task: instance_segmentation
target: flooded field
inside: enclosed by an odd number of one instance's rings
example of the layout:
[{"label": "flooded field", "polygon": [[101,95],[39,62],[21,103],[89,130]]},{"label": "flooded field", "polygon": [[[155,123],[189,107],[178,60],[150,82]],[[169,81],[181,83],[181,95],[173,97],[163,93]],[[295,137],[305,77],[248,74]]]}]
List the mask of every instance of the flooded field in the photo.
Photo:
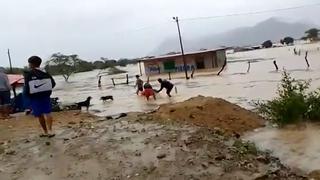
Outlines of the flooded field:
[{"label": "flooded field", "polygon": [[[297,56],[293,55],[293,47],[288,47],[268,49],[237,53],[228,55],[229,63],[226,69],[221,76],[198,76],[195,73],[195,78],[190,80],[180,79],[173,79],[172,81],[178,89],[178,93],[171,98],[166,97],[165,92],[158,94],[158,100],[147,102],[143,97],[135,96],[134,81],[134,75],[138,74],[139,70],[137,65],[129,66],[123,69],[127,70],[130,77],[130,85],[120,85],[113,87],[111,79],[113,76],[102,76],[102,88],[98,89],[97,85],[99,70],[95,71],[77,74],[72,76],[69,83],[65,83],[61,77],[56,77],[58,83],[53,96],[59,97],[63,103],[69,103],[81,101],[89,96],[93,96],[92,109],[102,111],[97,115],[111,115],[124,112],[139,111],[147,111],[157,108],[159,104],[182,101],[198,95],[220,97],[247,108],[251,108],[250,103],[253,100],[265,100],[274,97],[279,82],[281,78],[281,72],[276,72],[272,60],[276,60],[280,70],[284,68],[288,71],[295,77],[299,79],[312,79],[312,87],[317,88],[320,84],[320,51],[316,48],[320,47],[320,44],[295,46],[302,51],[301,56]],[[115,100],[109,103],[103,103],[99,100],[101,96],[107,95],[113,95]],[[305,50],[309,50],[309,60],[311,67],[307,69],[304,57]],[[251,61],[251,65],[250,72],[246,74],[248,66],[248,61]],[[155,88],[159,88],[158,82],[151,82]],[[127,81],[126,80],[116,80],[116,83]],[[115,76],[126,78],[125,74]],[[146,81],[146,76],[142,78]]]},{"label": "flooded field", "polygon": [[[142,97],[135,95],[134,82],[134,77],[139,71],[137,66],[129,66],[125,68],[130,76],[130,84],[113,87],[111,80],[112,76],[102,76],[102,89],[97,88],[97,75],[100,71],[95,71],[77,74],[70,78],[70,83],[65,83],[62,78],[56,77],[58,84],[53,96],[58,96],[63,103],[69,103],[81,101],[89,96],[93,97],[93,102],[92,110],[96,110],[96,114],[101,116],[118,114],[123,112],[142,111],[149,111],[155,109],[161,104],[171,102],[177,102],[185,100],[198,95],[211,96],[222,98],[239,105],[248,109],[253,107],[249,104],[254,100],[267,100],[274,97],[281,77],[281,72],[284,68],[294,77],[298,79],[312,80],[312,89],[320,88],[320,44],[311,44],[307,45],[299,45],[294,47],[301,50],[301,56],[297,56],[293,54],[293,47],[285,47],[237,53],[228,55],[228,66],[221,76],[198,76],[195,73],[195,78],[190,80],[180,79],[172,79],[178,90],[177,94],[173,92],[173,97],[169,98],[163,93],[158,94],[156,102],[152,100],[148,102]],[[311,171],[316,169],[320,169],[320,158],[319,160],[320,147],[316,141],[320,134],[320,126],[309,126],[302,128],[277,129],[267,128],[261,130],[247,135],[247,139],[255,142],[261,149],[273,151],[286,165],[307,171]],[[115,101],[103,103],[99,100],[100,96],[113,95]],[[310,68],[307,67],[304,57],[305,51],[309,51],[309,58]],[[276,72],[272,60],[276,60],[281,71]],[[155,88],[159,88],[158,82],[151,82]],[[248,64],[249,60],[251,64],[250,72],[247,74]],[[116,76],[125,77],[125,74]]]}]

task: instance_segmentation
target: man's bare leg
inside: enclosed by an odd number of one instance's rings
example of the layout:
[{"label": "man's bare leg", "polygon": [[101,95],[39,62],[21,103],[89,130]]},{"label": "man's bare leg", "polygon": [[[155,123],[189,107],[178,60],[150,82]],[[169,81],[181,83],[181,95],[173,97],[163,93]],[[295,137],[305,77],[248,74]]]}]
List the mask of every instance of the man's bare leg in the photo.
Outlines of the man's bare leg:
[{"label": "man's bare leg", "polygon": [[55,135],[52,129],[53,119],[51,114],[47,114],[46,117],[46,119],[48,127],[49,133],[49,137],[54,137]]},{"label": "man's bare leg", "polygon": [[44,135],[48,135],[48,132],[45,119],[44,115],[41,115],[38,117],[39,121],[39,122],[44,132]]},{"label": "man's bare leg", "polygon": [[52,129],[53,119],[51,115],[52,114],[47,114],[46,116],[47,120],[46,118],[49,132],[52,132]]}]

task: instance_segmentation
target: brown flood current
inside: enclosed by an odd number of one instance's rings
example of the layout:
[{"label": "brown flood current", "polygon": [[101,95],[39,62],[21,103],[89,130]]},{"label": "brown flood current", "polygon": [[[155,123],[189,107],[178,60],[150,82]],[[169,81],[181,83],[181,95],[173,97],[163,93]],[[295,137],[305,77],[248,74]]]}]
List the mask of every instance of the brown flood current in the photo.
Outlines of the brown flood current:
[{"label": "brown flood current", "polygon": [[[62,102],[67,103],[84,100],[88,95],[93,97],[93,102],[92,110],[96,110],[96,114],[101,116],[117,114],[124,112],[140,111],[142,112],[156,109],[161,104],[182,101],[198,95],[218,97],[237,104],[248,109],[253,107],[249,104],[253,100],[267,100],[275,97],[278,83],[280,82],[282,69],[286,69],[294,77],[298,79],[312,79],[312,89],[320,87],[320,51],[318,50],[320,44],[309,44],[305,45],[297,45],[296,48],[301,50],[301,56],[295,56],[293,53],[293,47],[286,47],[260,50],[231,54],[228,55],[229,63],[226,70],[219,77],[215,76],[205,76],[201,77],[195,74],[195,78],[188,81],[181,79],[172,79],[178,90],[177,94],[173,93],[173,98],[169,98],[163,93],[157,95],[157,101],[152,100],[148,102],[143,98],[135,95],[135,90],[133,86],[134,76],[139,71],[137,66],[129,66],[125,68],[130,76],[131,85],[121,85],[113,87],[110,77],[124,77],[124,75],[108,76],[102,76],[102,89],[97,89],[97,77],[98,71],[77,74],[70,78],[71,83],[65,83],[62,78],[57,77],[58,85],[54,95],[60,97]],[[282,161],[292,167],[308,171],[320,169],[320,144],[318,141],[320,133],[320,125],[309,124],[300,128],[291,127],[282,129],[266,128],[248,134],[245,138],[256,143],[260,148],[273,151],[274,155],[278,156]],[[115,100],[112,102],[102,103],[99,98],[106,95],[113,95]],[[305,51],[309,51],[309,62],[311,66],[308,70],[304,57]],[[276,60],[281,72],[276,72],[272,61]],[[252,61],[250,72],[247,74],[248,61]],[[159,88],[157,82],[150,82],[155,88]],[[126,80],[116,80],[123,82]]]},{"label": "brown flood current", "polygon": [[268,150],[272,151],[272,154],[280,158],[281,162],[291,167],[298,168],[304,171],[309,172],[320,169],[320,145],[319,141],[320,133],[320,124],[299,124],[301,125],[289,126],[281,129],[271,128],[266,128],[258,130],[247,134],[245,139],[255,142],[258,147],[263,150]]}]

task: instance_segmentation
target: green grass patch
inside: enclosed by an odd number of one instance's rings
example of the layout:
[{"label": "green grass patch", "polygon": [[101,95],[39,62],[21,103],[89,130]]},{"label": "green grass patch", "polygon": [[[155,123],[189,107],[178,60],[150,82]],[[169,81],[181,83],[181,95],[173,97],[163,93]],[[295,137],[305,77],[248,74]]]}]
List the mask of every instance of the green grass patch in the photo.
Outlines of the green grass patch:
[{"label": "green grass patch", "polygon": [[310,86],[310,81],[301,80],[297,80],[291,77],[290,74],[285,71],[283,75],[282,79],[277,91],[277,97],[272,100],[268,101],[260,101],[254,103],[257,108],[259,113],[266,118],[279,125],[284,125],[304,121],[320,121],[320,89],[308,93]]}]

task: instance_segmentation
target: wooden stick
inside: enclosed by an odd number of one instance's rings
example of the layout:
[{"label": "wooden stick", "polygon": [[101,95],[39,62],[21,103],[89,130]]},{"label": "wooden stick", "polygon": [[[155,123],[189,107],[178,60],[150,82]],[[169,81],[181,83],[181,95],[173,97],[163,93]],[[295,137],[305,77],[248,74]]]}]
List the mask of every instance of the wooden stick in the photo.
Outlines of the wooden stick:
[{"label": "wooden stick", "polygon": [[129,84],[129,77],[127,73],[126,75],[126,79],[127,79],[126,83]]},{"label": "wooden stick", "polygon": [[115,86],[114,78],[111,78],[113,85]]},{"label": "wooden stick", "polygon": [[310,66],[309,62],[308,61],[308,51],[306,51],[305,57],[306,65],[307,63],[307,68],[311,67]]},{"label": "wooden stick", "polygon": [[276,69],[276,71],[278,71],[278,67],[276,61],[274,59],[273,63]]},{"label": "wooden stick", "polygon": [[247,73],[249,73],[251,67],[251,63],[252,62],[248,61],[248,66]]}]

